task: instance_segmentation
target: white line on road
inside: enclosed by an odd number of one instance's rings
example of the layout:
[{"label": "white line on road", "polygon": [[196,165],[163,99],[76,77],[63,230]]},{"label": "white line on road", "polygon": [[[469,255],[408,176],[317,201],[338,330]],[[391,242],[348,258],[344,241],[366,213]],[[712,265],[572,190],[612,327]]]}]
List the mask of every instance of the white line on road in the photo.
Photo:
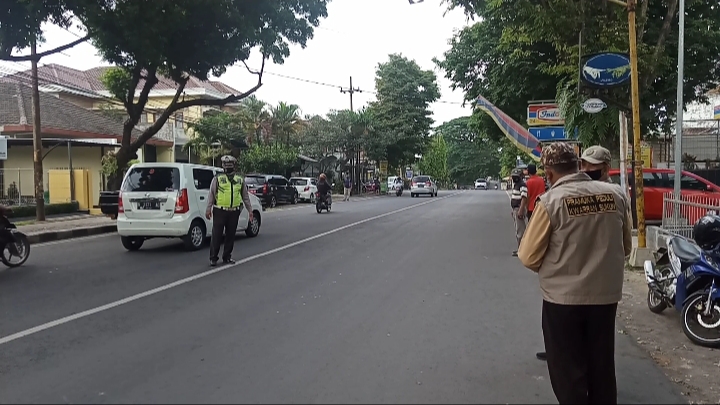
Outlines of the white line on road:
[{"label": "white line on road", "polygon": [[242,259],[233,264],[221,266],[147,291],[119,300],[46,323],[0,338],[0,345],[43,331],[80,319],[127,304],[194,281],[232,268],[251,261],[312,241],[365,223],[449,198],[463,192],[457,192],[447,196],[436,198],[420,203],[412,205],[361,220],[276,248]]}]

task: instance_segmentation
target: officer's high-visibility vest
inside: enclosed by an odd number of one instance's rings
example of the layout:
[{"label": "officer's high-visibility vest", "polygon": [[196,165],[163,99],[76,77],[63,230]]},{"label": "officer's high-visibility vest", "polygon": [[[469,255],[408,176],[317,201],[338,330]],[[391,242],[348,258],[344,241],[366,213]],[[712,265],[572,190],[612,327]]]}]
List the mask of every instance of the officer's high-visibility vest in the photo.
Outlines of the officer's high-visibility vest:
[{"label": "officer's high-visibility vest", "polygon": [[233,176],[233,182],[231,182],[229,177],[225,174],[219,174],[217,177],[217,182],[216,205],[225,208],[237,208],[243,204],[241,191],[243,186],[243,178],[237,174]]}]

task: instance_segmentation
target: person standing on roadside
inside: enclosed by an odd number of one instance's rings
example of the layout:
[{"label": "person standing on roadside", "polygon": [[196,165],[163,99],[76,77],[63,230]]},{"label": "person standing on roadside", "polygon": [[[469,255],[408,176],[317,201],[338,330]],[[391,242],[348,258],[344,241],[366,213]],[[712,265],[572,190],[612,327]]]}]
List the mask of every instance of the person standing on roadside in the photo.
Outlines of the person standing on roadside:
[{"label": "person standing on roadside", "polygon": [[572,146],[564,142],[557,142],[544,146],[541,157],[551,188],[536,202],[532,220],[521,243],[518,255],[524,266],[538,273],[540,285],[543,294],[542,325],[551,385],[560,404],[617,404],[617,392],[614,356],[616,328],[615,321],[618,303],[622,297],[625,258],[632,250],[631,221],[629,217],[627,196],[617,186],[599,181],[594,181],[586,174],[578,171],[578,158]]},{"label": "person standing on roadside", "polygon": [[237,160],[232,156],[226,155],[221,158],[223,172],[216,175],[211,181],[206,212],[206,218],[213,221],[212,226],[210,257],[210,265],[216,267],[222,238],[224,233],[224,243],[222,259],[225,264],[235,263],[231,256],[234,247],[235,235],[243,205],[248,212],[249,222],[253,221],[253,212],[247,189],[244,185],[242,176],[236,172]]},{"label": "person standing on roadside", "polygon": [[[526,227],[526,223],[525,219],[528,197],[528,191],[525,183],[523,179],[523,174],[521,169],[514,169],[511,175],[513,186],[511,193],[511,202],[512,216],[514,220],[515,230],[518,247],[524,234]],[[512,254],[513,256],[517,256],[518,252],[516,249]]]},{"label": "person standing on roadside", "polygon": [[350,178],[350,175],[346,173],[344,180],[344,197],[343,201],[350,201],[351,190],[352,186],[352,182]]},{"label": "person standing on roadside", "polygon": [[609,173],[611,162],[611,155],[609,150],[599,145],[593,145],[584,150],[581,157],[581,170],[587,174],[591,179],[606,182],[610,182]]}]

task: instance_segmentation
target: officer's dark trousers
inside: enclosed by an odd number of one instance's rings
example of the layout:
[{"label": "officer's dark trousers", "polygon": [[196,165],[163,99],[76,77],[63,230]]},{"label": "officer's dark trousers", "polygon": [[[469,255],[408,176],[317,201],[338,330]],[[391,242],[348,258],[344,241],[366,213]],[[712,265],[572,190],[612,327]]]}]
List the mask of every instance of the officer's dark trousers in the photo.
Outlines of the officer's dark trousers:
[{"label": "officer's dark trousers", "polygon": [[211,241],[210,260],[218,260],[218,256],[223,235],[225,234],[223,253],[223,260],[227,260],[231,258],[232,252],[234,247],[235,235],[241,210],[228,211],[213,207],[212,217],[213,223]]},{"label": "officer's dark trousers", "polygon": [[617,394],[614,357],[615,323],[617,304],[603,305],[561,305],[543,301],[542,314],[542,326],[547,357],[547,363],[552,387],[559,404],[617,404]]}]

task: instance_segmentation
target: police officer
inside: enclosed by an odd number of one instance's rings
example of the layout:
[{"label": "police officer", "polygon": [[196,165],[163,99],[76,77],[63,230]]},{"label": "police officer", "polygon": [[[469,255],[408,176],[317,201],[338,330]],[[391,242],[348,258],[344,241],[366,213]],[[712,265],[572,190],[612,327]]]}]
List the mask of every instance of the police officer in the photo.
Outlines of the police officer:
[{"label": "police officer", "polygon": [[592,180],[589,176],[578,171],[578,158],[572,146],[562,141],[544,146],[541,159],[551,186],[550,190],[540,197],[519,249],[518,256],[525,266],[538,273],[543,297],[542,324],[549,374],[553,390],[560,404],[617,404],[614,356],[615,322],[617,304],[622,297],[625,258],[632,249],[631,221],[628,215],[628,199],[616,185]]},{"label": "police officer", "polygon": [[253,220],[252,208],[247,189],[243,183],[243,177],[236,173],[237,160],[232,156],[226,155],[221,158],[223,172],[217,175],[211,182],[206,213],[206,219],[213,219],[210,255],[210,263],[212,267],[217,265],[221,241],[224,232],[225,238],[222,260],[225,264],[234,263],[231,257],[234,244],[234,238],[243,206],[248,211],[249,221]]},{"label": "police officer", "polygon": [[609,173],[611,162],[611,155],[609,150],[599,145],[593,145],[584,150],[581,157],[581,170],[587,174],[592,179],[606,182],[610,182]]}]

